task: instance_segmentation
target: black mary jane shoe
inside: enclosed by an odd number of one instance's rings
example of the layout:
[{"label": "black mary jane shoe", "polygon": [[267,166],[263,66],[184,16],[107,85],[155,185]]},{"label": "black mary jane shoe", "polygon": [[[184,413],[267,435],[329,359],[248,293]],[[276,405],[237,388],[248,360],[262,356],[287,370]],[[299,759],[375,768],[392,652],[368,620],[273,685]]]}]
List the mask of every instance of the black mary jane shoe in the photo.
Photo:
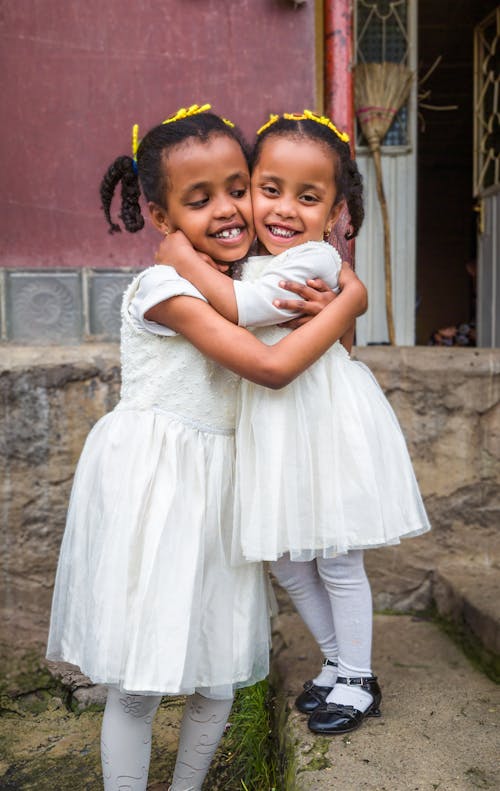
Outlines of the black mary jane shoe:
[{"label": "black mary jane shoe", "polygon": [[320,707],[325,705],[328,694],[332,691],[333,687],[315,685],[311,679],[303,685],[304,691],[295,699],[295,707],[302,713],[307,714],[311,714]]},{"label": "black mary jane shoe", "polygon": [[379,708],[382,695],[376,676],[371,677],[351,678],[338,678],[336,683],[344,683],[358,686],[370,694],[373,700],[367,710],[361,711],[351,706],[329,703],[325,703],[314,711],[309,718],[308,725],[309,729],[315,733],[325,735],[345,734],[358,728],[366,717],[380,717],[381,713]]},{"label": "black mary jane shoe", "polygon": [[[304,691],[296,698],[295,703],[296,708],[302,713],[306,714],[310,714],[315,711],[318,707],[325,705],[327,696],[332,690],[334,686],[322,686],[316,685],[311,679],[303,684]],[[323,662],[323,667],[331,666],[337,668],[337,662],[325,658]]]}]

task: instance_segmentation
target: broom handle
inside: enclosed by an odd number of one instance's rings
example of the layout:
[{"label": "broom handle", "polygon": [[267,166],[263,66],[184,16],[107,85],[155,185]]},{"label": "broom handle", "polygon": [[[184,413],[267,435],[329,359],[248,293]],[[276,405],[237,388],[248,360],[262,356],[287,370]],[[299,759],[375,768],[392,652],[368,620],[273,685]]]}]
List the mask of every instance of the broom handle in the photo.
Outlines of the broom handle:
[{"label": "broom handle", "polygon": [[391,242],[388,209],[383,184],[380,146],[378,140],[369,141],[375,167],[377,192],[382,214],[384,238],[384,260],[385,282],[386,313],[389,341],[390,345],[395,345],[395,334],[393,314],[392,289],[391,250]]}]

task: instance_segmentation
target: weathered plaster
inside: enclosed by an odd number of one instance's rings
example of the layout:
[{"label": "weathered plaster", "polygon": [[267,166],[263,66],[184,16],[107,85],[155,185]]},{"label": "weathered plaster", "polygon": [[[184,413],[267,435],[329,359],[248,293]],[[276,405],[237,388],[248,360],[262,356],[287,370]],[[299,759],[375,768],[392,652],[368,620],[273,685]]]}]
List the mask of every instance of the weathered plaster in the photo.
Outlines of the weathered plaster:
[{"label": "weathered plaster", "polygon": [[[403,609],[426,607],[431,601],[434,573],[441,563],[454,561],[492,569],[500,562],[498,530],[500,467],[500,351],[488,349],[457,349],[368,347],[356,349],[356,356],[371,367],[392,403],[403,428],[433,526],[432,533],[403,542],[400,546],[365,553],[376,606]],[[119,396],[119,349],[115,344],[86,344],[79,347],[34,348],[9,346],[1,348],[0,478],[2,534],[0,610],[6,627],[0,630],[7,651],[41,644],[45,641],[52,586],[74,469],[87,433],[100,416],[113,407]]]}]

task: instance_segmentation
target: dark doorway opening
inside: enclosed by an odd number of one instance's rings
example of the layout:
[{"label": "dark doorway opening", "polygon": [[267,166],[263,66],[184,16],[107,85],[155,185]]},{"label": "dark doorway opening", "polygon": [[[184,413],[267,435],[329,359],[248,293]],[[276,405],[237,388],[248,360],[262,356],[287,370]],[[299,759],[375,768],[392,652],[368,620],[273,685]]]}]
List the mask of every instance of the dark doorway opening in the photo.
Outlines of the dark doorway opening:
[{"label": "dark doorway opening", "polygon": [[472,323],[475,318],[474,277],[476,254],[476,216],[472,191],[473,147],[473,32],[476,25],[499,4],[494,0],[419,0],[419,76],[423,76],[440,55],[442,60],[424,87],[431,90],[431,96],[425,102],[439,106],[459,105],[455,111],[436,111],[421,109],[424,125],[420,124],[418,136],[417,285],[416,343],[426,345],[436,330]]}]

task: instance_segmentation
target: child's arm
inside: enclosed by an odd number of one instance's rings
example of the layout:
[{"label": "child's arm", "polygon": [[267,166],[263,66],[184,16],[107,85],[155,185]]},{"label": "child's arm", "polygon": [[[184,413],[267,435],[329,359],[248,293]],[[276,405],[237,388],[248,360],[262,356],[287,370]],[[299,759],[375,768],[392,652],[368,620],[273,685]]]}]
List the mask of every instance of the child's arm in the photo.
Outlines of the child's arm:
[{"label": "child's arm", "polygon": [[350,326],[346,332],[341,336],[340,341],[350,355],[354,341],[355,329],[355,322],[352,322]]},{"label": "child's arm", "polygon": [[176,231],[163,239],[155,256],[157,263],[170,265],[175,268],[179,275],[190,281],[207,299],[216,311],[234,324],[238,324],[238,312],[235,294],[232,280],[224,274],[208,265],[198,252],[194,249],[185,235],[180,231]]},{"label": "child's arm", "polygon": [[200,300],[191,297],[179,296],[168,299],[149,309],[144,316],[148,320],[163,324],[182,334],[205,355],[238,374],[261,385],[276,389],[284,387],[313,363],[345,332],[351,321],[352,315],[362,311],[366,304],[366,289],[352,272],[346,273],[344,290],[336,300],[306,325],[289,334],[273,346],[267,346],[246,330],[227,321],[208,305]]},{"label": "child's arm", "polygon": [[[182,277],[193,283],[219,313],[240,326],[267,326],[287,322],[291,317],[303,314],[304,301],[293,302],[286,291],[295,289],[282,286],[281,280],[306,281],[313,271],[316,277],[323,276],[325,288],[336,287],[340,260],[333,248],[320,244],[303,245],[276,257],[273,263],[260,278],[254,281],[229,282],[218,272],[206,266],[204,261],[181,232],[176,232],[163,241],[156,256],[158,262],[171,264]],[[321,306],[328,303],[329,298],[322,300],[316,297]],[[314,313],[314,309],[308,306],[307,313]]]}]

